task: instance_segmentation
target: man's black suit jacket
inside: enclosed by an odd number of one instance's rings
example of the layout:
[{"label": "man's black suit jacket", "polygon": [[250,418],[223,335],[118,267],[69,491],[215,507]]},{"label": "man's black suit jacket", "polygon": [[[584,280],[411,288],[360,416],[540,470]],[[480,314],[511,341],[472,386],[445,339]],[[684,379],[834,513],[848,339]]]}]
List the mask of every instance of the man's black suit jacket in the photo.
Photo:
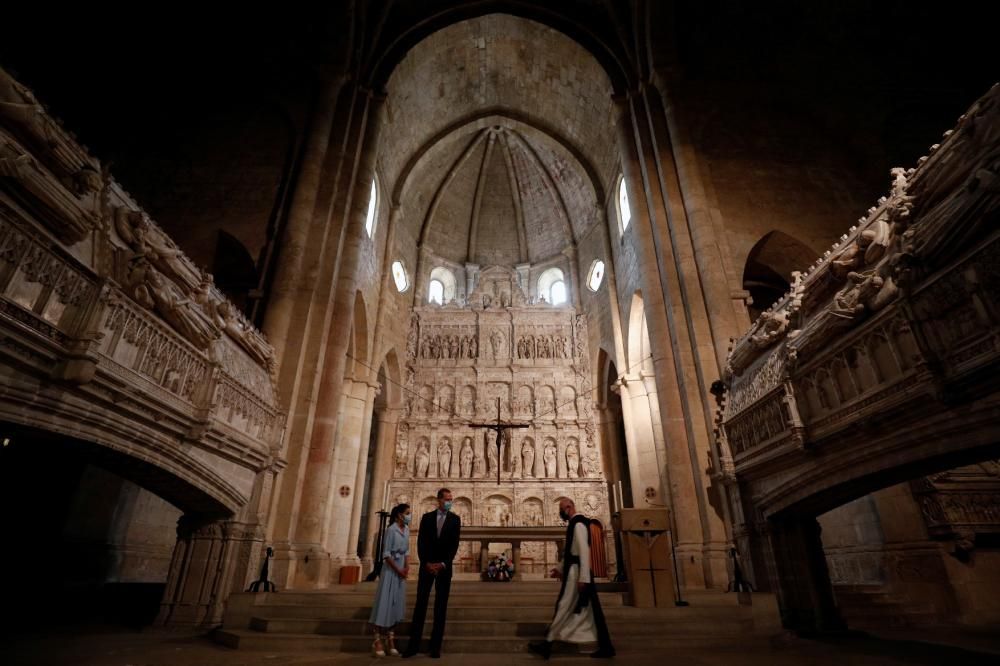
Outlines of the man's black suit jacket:
[{"label": "man's black suit jacket", "polygon": [[437,509],[423,515],[419,526],[417,546],[418,556],[421,566],[433,563],[445,563],[450,570],[459,546],[461,523],[459,516],[451,512],[447,514],[439,537],[437,530]]}]

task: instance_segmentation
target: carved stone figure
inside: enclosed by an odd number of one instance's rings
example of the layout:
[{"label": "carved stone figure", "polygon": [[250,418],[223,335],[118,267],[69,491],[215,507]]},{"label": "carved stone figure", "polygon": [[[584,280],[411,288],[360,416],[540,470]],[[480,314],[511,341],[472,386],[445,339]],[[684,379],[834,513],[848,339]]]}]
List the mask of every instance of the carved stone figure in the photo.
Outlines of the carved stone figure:
[{"label": "carved stone figure", "polygon": [[503,349],[505,341],[504,333],[494,330],[490,336],[490,340],[494,359],[499,359],[505,357],[505,350]]},{"label": "carved stone figure", "polygon": [[599,496],[593,493],[588,493],[584,499],[583,509],[585,514],[591,516],[598,514],[601,504]]},{"label": "carved stone figure", "polygon": [[438,447],[438,460],[439,476],[442,478],[450,478],[451,468],[452,451],[450,441],[446,438],[442,438]]},{"label": "carved stone figure", "polygon": [[30,90],[19,83],[2,68],[0,68],[0,116],[9,119],[24,129],[26,133],[34,139],[45,144],[51,144],[54,138],[52,129],[46,121],[46,116],[43,108]]},{"label": "carved stone figure", "polygon": [[576,444],[570,444],[566,450],[567,472],[569,478],[578,478],[580,461],[578,448]]},{"label": "carved stone figure", "polygon": [[470,353],[470,358],[478,358],[478,340],[476,336],[471,336],[469,345]]},{"label": "carved stone figure", "polygon": [[222,300],[215,303],[216,324],[221,328],[235,341],[257,361],[268,367],[273,363],[273,351],[261,335],[235,308],[228,300]]},{"label": "carved stone figure", "polygon": [[768,311],[763,312],[759,317],[754,327],[754,332],[750,337],[751,344],[755,347],[760,348],[767,347],[781,338],[789,328],[790,322],[789,316],[787,312],[782,309],[776,312]]},{"label": "carved stone figure", "polygon": [[588,478],[596,478],[600,476],[600,469],[599,456],[596,447],[589,443],[585,449],[583,460],[583,468],[584,476]]},{"label": "carved stone figure", "polygon": [[407,340],[407,358],[413,360],[417,354],[417,344],[418,336],[417,323],[418,319],[415,314],[411,316],[411,322]]},{"label": "carved stone figure", "polygon": [[421,442],[415,455],[415,476],[418,478],[425,478],[428,476],[430,459],[427,442]]},{"label": "carved stone figure", "polygon": [[484,478],[486,472],[485,461],[482,455],[478,450],[474,450],[473,469],[473,478]]},{"label": "carved stone figure", "polygon": [[407,445],[406,437],[405,433],[399,432],[397,436],[395,452],[395,462],[397,473],[400,475],[404,475],[408,468]]},{"label": "carved stone figure", "polygon": [[521,455],[523,462],[523,475],[525,478],[529,478],[533,477],[535,452],[533,443],[529,440],[525,440],[522,444]]},{"label": "carved stone figure", "polygon": [[201,349],[206,349],[210,342],[218,338],[221,332],[204,312],[199,305],[190,299],[172,282],[164,277],[144,259],[140,258],[134,262],[129,275],[129,284],[137,301],[141,304],[154,310],[185,338]]},{"label": "carved stone figure", "polygon": [[465,438],[460,453],[459,465],[460,477],[463,478],[472,478],[474,453],[473,452],[470,438]]},{"label": "carved stone figure", "polygon": [[543,459],[546,477],[551,478],[557,478],[557,451],[554,443],[549,442],[545,447],[543,454]]},{"label": "carved stone figure", "polygon": [[168,278],[174,281],[183,288],[185,294],[189,293],[199,286],[202,280],[201,273],[194,265],[174,244],[166,235],[155,227],[144,213],[124,208],[117,208],[114,217],[115,227],[122,239],[140,256],[144,258]]}]

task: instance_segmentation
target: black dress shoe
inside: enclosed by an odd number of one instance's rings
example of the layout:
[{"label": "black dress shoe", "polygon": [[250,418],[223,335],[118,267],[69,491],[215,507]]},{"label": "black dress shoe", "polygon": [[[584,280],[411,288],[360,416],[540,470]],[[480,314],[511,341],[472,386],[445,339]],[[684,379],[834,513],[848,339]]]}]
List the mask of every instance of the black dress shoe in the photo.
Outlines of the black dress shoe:
[{"label": "black dress shoe", "polygon": [[552,643],[548,641],[533,641],[528,644],[529,650],[547,660],[550,658],[552,650]]},{"label": "black dress shoe", "polygon": [[598,651],[591,653],[590,658],[611,658],[615,657],[616,653],[613,649],[599,649]]},{"label": "black dress shoe", "polygon": [[437,659],[441,658],[441,653],[438,651],[431,651],[429,654],[430,658]]},{"label": "black dress shoe", "polygon": [[411,658],[417,656],[418,653],[415,651],[406,650],[401,654],[401,658]]}]

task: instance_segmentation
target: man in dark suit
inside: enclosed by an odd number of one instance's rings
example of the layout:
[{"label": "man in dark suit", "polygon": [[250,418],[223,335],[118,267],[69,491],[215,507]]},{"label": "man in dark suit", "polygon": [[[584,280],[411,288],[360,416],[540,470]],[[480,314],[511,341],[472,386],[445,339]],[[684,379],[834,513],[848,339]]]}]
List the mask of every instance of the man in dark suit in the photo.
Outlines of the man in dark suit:
[{"label": "man in dark suit", "polygon": [[420,565],[417,594],[411,626],[411,634],[407,649],[402,656],[411,657],[417,654],[421,642],[431,587],[435,588],[436,593],[433,628],[430,643],[430,656],[435,659],[440,657],[453,569],[453,562],[459,546],[461,521],[457,515],[451,512],[452,494],[449,489],[443,488],[437,492],[438,508],[423,515],[419,526],[417,548]]}]

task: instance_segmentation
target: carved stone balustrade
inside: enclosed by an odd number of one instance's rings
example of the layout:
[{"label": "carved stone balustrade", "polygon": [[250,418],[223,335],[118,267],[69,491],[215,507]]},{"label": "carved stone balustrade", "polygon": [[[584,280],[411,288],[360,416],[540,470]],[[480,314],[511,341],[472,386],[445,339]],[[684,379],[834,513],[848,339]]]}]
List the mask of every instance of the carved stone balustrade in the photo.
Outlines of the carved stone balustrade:
[{"label": "carved stone balustrade", "polygon": [[[0,419],[74,438],[117,469],[142,470],[142,483],[188,513],[187,522],[229,544],[232,529],[210,527],[223,519],[242,526],[239,546],[208,549],[225,563],[178,561],[171,574],[185,580],[169,580],[166,603],[201,609],[185,615],[185,621],[204,622],[218,616],[229,589],[239,588],[254,571],[274,477],[282,467],[281,450],[284,424],[271,375],[273,351],[265,339],[215,287],[210,276],[199,269],[22,85],[0,70]],[[212,594],[195,602],[184,598],[196,586],[191,576],[204,576]]]},{"label": "carved stone balustrade", "polygon": [[[752,556],[758,585],[766,586],[765,570],[777,588],[786,627],[812,629],[837,626],[836,612],[824,605],[833,598],[814,587],[826,577],[817,528],[813,517],[867,492],[922,474],[996,456],[1000,435],[1000,197],[1000,86],[993,86],[913,170],[892,169],[892,189],[815,264],[796,275],[791,291],[764,313],[731,348],[720,398],[719,458],[732,457],[734,474],[725,479],[737,543]],[[987,491],[950,488],[928,495],[924,503],[934,518],[930,531],[950,534],[981,523],[989,515],[981,508]]]}]

